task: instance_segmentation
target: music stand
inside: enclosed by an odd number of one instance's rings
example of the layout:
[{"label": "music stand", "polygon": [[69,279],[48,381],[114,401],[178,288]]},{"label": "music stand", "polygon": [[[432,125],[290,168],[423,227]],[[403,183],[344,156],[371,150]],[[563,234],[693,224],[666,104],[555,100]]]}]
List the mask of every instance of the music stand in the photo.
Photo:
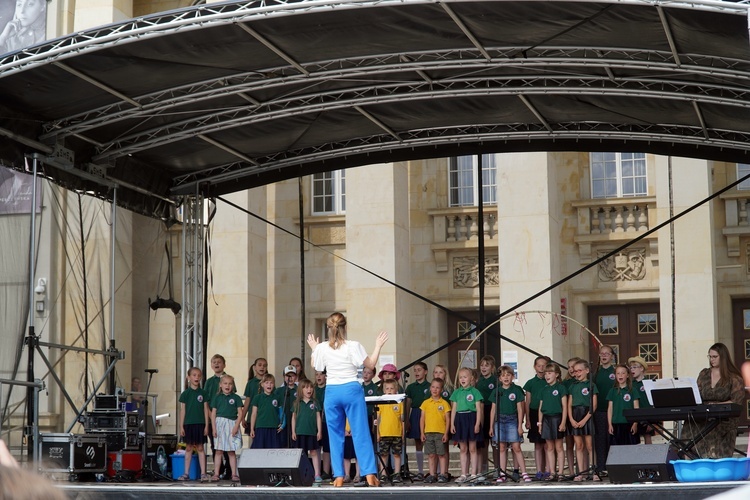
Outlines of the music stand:
[{"label": "music stand", "polygon": [[153,375],[158,372],[158,369],[146,369],[145,373],[149,373],[149,377],[145,396],[142,402],[144,409],[144,436],[141,445],[141,455],[142,459],[141,480],[157,480],[161,479],[172,482],[173,479],[157,471],[153,470],[147,460],[147,447],[149,431],[148,419],[149,419],[148,403],[149,391]]}]

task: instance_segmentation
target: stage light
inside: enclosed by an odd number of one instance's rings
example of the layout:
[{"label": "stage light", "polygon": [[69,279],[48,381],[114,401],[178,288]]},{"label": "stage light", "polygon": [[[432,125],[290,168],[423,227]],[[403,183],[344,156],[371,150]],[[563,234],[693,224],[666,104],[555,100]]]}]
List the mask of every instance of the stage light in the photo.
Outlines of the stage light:
[{"label": "stage light", "polygon": [[170,309],[176,316],[181,310],[181,305],[172,299],[171,298],[167,299],[161,298],[157,297],[154,301],[149,301],[149,307],[155,311],[159,309]]}]

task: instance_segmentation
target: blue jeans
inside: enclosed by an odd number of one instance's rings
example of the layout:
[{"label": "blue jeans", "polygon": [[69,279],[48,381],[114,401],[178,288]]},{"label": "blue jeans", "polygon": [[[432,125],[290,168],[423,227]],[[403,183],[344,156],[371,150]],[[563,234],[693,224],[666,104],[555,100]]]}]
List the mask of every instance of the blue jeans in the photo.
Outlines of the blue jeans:
[{"label": "blue jeans", "polygon": [[367,410],[362,387],[357,381],[339,385],[326,385],[324,407],[329,435],[331,462],[334,477],[344,477],[344,441],[346,420],[348,419],[361,476],[377,473],[370,432],[368,426]]}]

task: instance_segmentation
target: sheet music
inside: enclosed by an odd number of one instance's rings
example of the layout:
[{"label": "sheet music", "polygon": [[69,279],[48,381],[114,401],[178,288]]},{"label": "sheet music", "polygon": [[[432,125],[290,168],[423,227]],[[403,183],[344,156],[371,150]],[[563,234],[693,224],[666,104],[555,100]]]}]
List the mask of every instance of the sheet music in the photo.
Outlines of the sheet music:
[{"label": "sheet music", "polygon": [[691,377],[682,377],[678,378],[666,378],[654,380],[646,379],[643,380],[643,384],[648,398],[649,404],[653,406],[653,403],[651,391],[654,390],[685,387],[692,389],[697,404],[702,404],[702,400],[698,388],[696,379]]},{"label": "sheet music", "polygon": [[366,396],[364,400],[368,403],[384,403],[395,402],[400,403],[405,399],[406,395],[404,394],[385,394],[387,395],[373,396]]}]

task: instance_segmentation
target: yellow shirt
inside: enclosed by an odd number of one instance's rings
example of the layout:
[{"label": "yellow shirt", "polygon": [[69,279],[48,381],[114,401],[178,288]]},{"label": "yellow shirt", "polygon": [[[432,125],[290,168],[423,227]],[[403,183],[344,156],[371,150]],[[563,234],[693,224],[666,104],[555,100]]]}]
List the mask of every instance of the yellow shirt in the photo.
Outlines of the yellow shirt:
[{"label": "yellow shirt", "polygon": [[379,417],[379,433],[381,437],[400,437],[402,434],[402,425],[403,403],[395,403],[391,404],[382,404],[378,405]]},{"label": "yellow shirt", "polygon": [[425,422],[424,434],[431,433],[437,433],[444,434],[446,431],[446,420],[445,416],[451,411],[451,404],[441,397],[437,401],[431,397],[424,401],[420,407],[423,413]]}]

